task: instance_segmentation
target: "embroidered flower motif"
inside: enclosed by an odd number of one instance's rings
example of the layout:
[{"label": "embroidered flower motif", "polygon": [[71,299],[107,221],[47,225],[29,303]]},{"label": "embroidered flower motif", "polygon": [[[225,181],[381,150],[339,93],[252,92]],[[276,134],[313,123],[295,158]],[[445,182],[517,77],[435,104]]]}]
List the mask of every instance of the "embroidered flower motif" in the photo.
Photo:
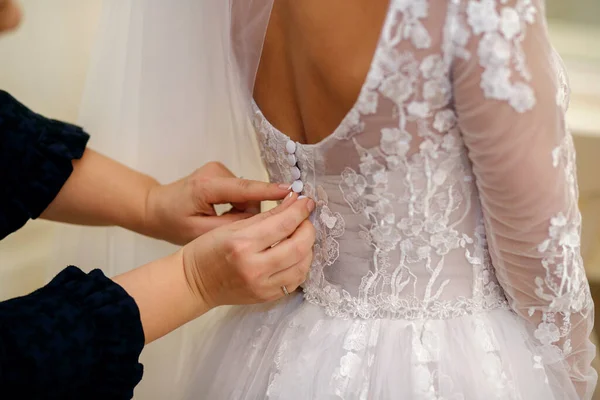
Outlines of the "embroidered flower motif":
[{"label": "embroidered flower motif", "polygon": [[441,79],[446,77],[447,71],[447,67],[442,58],[440,54],[433,54],[425,57],[421,63],[419,68],[423,77],[427,80],[434,79]]},{"label": "embroidered flower motif", "polygon": [[[455,113],[451,110],[443,110],[436,113],[434,120],[433,127],[439,132],[444,133],[448,131],[456,125],[457,119]],[[455,141],[454,137],[450,135],[446,135],[444,138],[444,142]],[[454,147],[447,144],[445,148]]]},{"label": "embroidered flower motif", "polygon": [[458,232],[454,230],[450,229],[449,231],[443,232],[438,233],[431,236],[430,241],[431,245],[435,248],[438,255],[447,255],[450,251],[459,247],[459,241]]},{"label": "embroidered flower motif", "polygon": [[398,225],[397,225],[404,235],[408,237],[418,236],[423,231],[424,223],[421,219],[415,218],[402,218]]},{"label": "embroidered flower motif", "polygon": [[510,7],[504,7],[501,12],[500,26],[500,30],[504,36],[509,40],[514,39],[517,34],[521,32],[521,23],[519,15],[515,9]]},{"label": "embroidered flower motif", "polygon": [[481,86],[486,97],[499,100],[508,100],[512,93],[512,86],[510,82],[511,71],[506,67],[502,66],[501,67],[491,68],[487,68],[482,74],[482,79]]},{"label": "embroidered flower motif", "polygon": [[321,221],[329,231],[329,235],[334,238],[342,235],[344,230],[344,222],[343,218],[339,212],[334,213],[330,210],[328,206],[325,205],[321,207],[320,214],[320,219]]},{"label": "embroidered flower motif", "polygon": [[354,322],[347,335],[344,341],[343,348],[348,351],[352,351],[357,352],[363,351],[367,346],[367,342],[368,324],[364,321],[360,320]]},{"label": "embroidered flower motif", "polygon": [[375,226],[370,229],[369,234],[369,241],[371,241],[375,247],[382,251],[387,252],[393,250],[401,239],[400,233],[394,226],[388,225],[381,226]]},{"label": "embroidered flower motif", "polygon": [[413,0],[409,1],[403,0],[401,1],[395,1],[392,5],[395,10],[402,13],[404,18],[405,24],[404,29],[396,31],[397,35],[405,39],[410,39],[412,44],[419,49],[427,48],[431,46],[431,38],[427,30],[419,20],[426,17],[428,13],[428,5],[427,0]]},{"label": "embroidered flower motif", "polygon": [[429,327],[429,323],[428,322],[424,324],[418,327],[416,331],[413,331],[412,342],[413,351],[419,363],[430,363],[439,362],[440,352],[439,338],[438,334]]},{"label": "embroidered flower motif", "polygon": [[349,352],[341,358],[340,367],[340,375],[347,377],[354,377],[358,372],[359,366],[360,368],[361,359],[358,355],[352,352]]},{"label": "embroidered flower motif", "polygon": [[447,229],[448,221],[447,217],[440,213],[436,213],[425,221],[425,229],[427,233],[434,234],[443,232]]},{"label": "embroidered flower motif", "polygon": [[419,49],[423,49],[427,48],[431,46],[431,38],[426,28],[419,22],[414,22],[413,24],[409,25],[405,31],[405,34],[409,36],[414,46]]},{"label": "embroidered flower motif", "polygon": [[487,68],[505,66],[510,61],[512,48],[508,41],[496,33],[489,33],[482,38],[478,46],[478,54],[481,65]]},{"label": "embroidered flower motif", "polygon": [[534,93],[531,87],[521,82],[517,82],[512,88],[512,92],[510,96],[509,103],[517,112],[522,113],[532,109],[534,106],[536,101]]},{"label": "embroidered flower motif", "polygon": [[[439,79],[437,80],[431,80],[426,82],[423,86],[423,94],[424,98],[430,106],[430,108],[437,109],[441,108],[445,106],[450,103],[452,92],[451,82],[447,79]],[[427,114],[425,112],[425,117]]]},{"label": "embroidered flower motif", "polygon": [[381,141],[380,146],[383,152],[388,155],[405,156],[408,152],[410,148],[410,143],[412,138],[410,134],[397,128],[384,128],[381,132]]},{"label": "embroidered flower motif", "polygon": [[367,185],[373,187],[382,186],[387,184],[388,175],[386,170],[384,166],[377,161],[371,154],[365,153],[361,159],[361,163],[359,164],[359,168],[362,175],[367,181]]},{"label": "embroidered flower motif", "polygon": [[[511,106],[518,112],[522,113],[533,108],[536,102],[535,94],[529,85],[524,82],[530,80],[530,75],[526,68],[525,59],[520,41],[521,41],[527,25],[535,22],[535,7],[531,10],[531,0],[522,0],[518,2],[516,7],[502,7],[499,14],[497,8],[497,0],[470,0],[467,9],[467,21],[474,35],[482,35],[478,47],[479,63],[484,69],[481,79],[481,86],[485,96],[492,99],[508,101]],[[512,75],[512,70],[521,75],[522,81],[517,81]]]},{"label": "embroidered flower motif", "polygon": [[379,96],[377,92],[365,89],[361,95],[360,101],[357,102],[357,109],[360,114],[366,115],[373,114],[377,111],[378,103]]},{"label": "embroidered flower motif", "polygon": [[479,0],[481,1],[472,0],[468,2],[467,11],[468,22],[472,29],[474,34],[478,35],[484,32],[491,32],[496,31],[499,23],[499,16],[496,9],[496,0]]},{"label": "embroidered flower motif", "polygon": [[405,239],[400,242],[400,249],[403,253],[406,258],[406,263],[416,263],[420,261],[424,260],[430,256],[431,251],[431,247],[424,242],[414,241],[409,239]]},{"label": "embroidered flower motif", "polygon": [[366,180],[363,176],[358,174],[351,169],[347,168],[341,173],[342,182],[349,188],[355,190],[358,195],[363,195],[367,186]]},{"label": "embroidered flower motif", "polygon": [[552,218],[550,222],[549,235],[551,237],[538,246],[538,251],[545,254],[554,242],[554,246],[558,245],[573,248],[578,248],[580,245],[579,225],[575,223],[569,223],[567,219],[563,213],[559,213],[557,216]]},{"label": "embroidered flower motif", "polygon": [[554,323],[550,323],[542,322],[538,326],[534,333],[535,338],[539,340],[542,345],[550,345],[556,342],[560,339],[560,333],[558,327]]},{"label": "embroidered flower motif", "polygon": [[395,63],[398,64],[396,68],[390,65],[392,73],[389,77],[385,78],[381,84],[380,89],[381,94],[400,105],[410,98],[413,93],[415,83],[418,76],[418,69],[419,65],[411,53],[405,53],[399,56]]},{"label": "embroidered flower motif", "polygon": [[429,104],[426,102],[421,102],[413,101],[408,105],[407,110],[409,114],[410,115],[414,117],[422,119],[423,118],[427,117],[429,113]]},{"label": "embroidered flower motif", "polygon": [[523,0],[517,4],[517,13],[522,16],[525,22],[529,24],[534,24],[537,13],[537,8],[533,4],[531,0]]},{"label": "embroidered flower motif", "polygon": [[419,397],[426,393],[435,393],[432,383],[432,378],[430,370],[423,364],[419,364],[414,367],[414,385],[415,395],[419,396]]}]

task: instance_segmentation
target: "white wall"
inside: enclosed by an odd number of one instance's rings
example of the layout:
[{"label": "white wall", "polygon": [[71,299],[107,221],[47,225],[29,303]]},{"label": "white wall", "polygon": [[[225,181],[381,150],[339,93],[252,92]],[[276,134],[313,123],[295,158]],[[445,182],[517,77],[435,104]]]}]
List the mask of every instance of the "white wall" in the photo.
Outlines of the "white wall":
[{"label": "white wall", "polygon": [[[72,122],[76,120],[97,21],[100,13],[102,0],[22,0],[25,19],[17,32],[0,37],[0,88],[9,92],[37,112],[56,118]],[[35,221],[28,224],[26,228],[0,242],[0,300],[28,292],[44,284],[45,278],[44,264],[51,261],[53,224]]]},{"label": "white wall", "polygon": [[103,0],[23,0],[24,18],[19,30],[0,39],[0,84],[2,88],[16,95],[36,111],[61,119],[72,121],[76,119],[94,34]]}]

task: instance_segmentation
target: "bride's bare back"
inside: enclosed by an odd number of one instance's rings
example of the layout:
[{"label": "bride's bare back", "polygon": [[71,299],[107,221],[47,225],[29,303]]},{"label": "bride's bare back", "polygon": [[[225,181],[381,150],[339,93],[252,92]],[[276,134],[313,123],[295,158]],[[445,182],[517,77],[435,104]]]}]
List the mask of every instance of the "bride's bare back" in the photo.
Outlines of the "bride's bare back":
[{"label": "bride's bare back", "polygon": [[255,99],[265,116],[273,125],[296,141],[303,143],[316,143],[331,134],[355,102],[370,66],[388,6],[388,0],[329,0],[325,2],[318,0],[304,0],[300,2],[291,0],[277,0],[274,5],[255,86]]}]

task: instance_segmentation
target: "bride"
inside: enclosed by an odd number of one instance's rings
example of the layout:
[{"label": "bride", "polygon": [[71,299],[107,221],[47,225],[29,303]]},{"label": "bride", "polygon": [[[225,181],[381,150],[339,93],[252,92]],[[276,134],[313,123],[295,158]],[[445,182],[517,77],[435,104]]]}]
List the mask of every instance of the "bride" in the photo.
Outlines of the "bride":
[{"label": "bride", "polygon": [[[161,370],[173,379],[169,398],[204,399],[525,399],[591,399],[597,375],[590,365],[595,353],[588,338],[593,326],[593,306],[579,251],[580,228],[573,142],[564,122],[569,95],[565,69],[548,40],[543,0],[456,0],[288,1],[150,1],[112,4],[113,22],[104,34],[106,48],[118,47],[114,17],[125,14],[128,52],[120,52],[125,72],[115,86],[126,100],[112,115],[135,115],[139,124],[119,122],[124,138],[103,137],[114,148],[155,148],[154,160],[128,159],[139,168],[166,175],[199,160],[203,140],[224,144],[219,154],[240,171],[250,164],[251,144],[241,131],[255,132],[262,158],[271,180],[289,182],[295,190],[318,201],[312,219],[318,231],[313,267],[302,293],[293,293],[277,304],[230,308],[197,329],[188,329],[164,355],[176,353],[180,361]],[[114,69],[115,59],[98,56],[95,64]],[[87,93],[106,91],[105,84],[95,84]],[[93,115],[101,107],[98,103],[83,108]],[[136,249],[138,255],[153,247],[147,244]],[[254,130],[245,124],[248,109]]]}]

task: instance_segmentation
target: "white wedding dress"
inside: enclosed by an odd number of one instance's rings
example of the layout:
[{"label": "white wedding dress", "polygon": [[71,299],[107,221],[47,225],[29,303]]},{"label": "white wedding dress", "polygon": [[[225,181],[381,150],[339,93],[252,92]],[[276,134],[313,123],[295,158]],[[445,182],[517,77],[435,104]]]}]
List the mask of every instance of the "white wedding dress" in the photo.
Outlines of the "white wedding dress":
[{"label": "white wedding dress", "polygon": [[270,124],[254,104],[254,124],[271,181],[291,183],[298,167],[304,193],[318,202],[312,218],[318,232],[312,269],[302,294],[297,293],[274,304],[231,308],[225,317],[219,317],[204,335],[193,338],[191,361],[180,384],[189,399],[288,399],[459,400],[504,399],[538,400],[591,398],[597,375],[590,365],[595,351],[588,338],[593,325],[593,306],[579,250],[581,217],[578,211],[574,147],[564,119],[569,93],[564,67],[549,43],[541,0],[391,0],[374,59],[357,101],[332,134],[318,144],[287,146],[288,137]]}]

